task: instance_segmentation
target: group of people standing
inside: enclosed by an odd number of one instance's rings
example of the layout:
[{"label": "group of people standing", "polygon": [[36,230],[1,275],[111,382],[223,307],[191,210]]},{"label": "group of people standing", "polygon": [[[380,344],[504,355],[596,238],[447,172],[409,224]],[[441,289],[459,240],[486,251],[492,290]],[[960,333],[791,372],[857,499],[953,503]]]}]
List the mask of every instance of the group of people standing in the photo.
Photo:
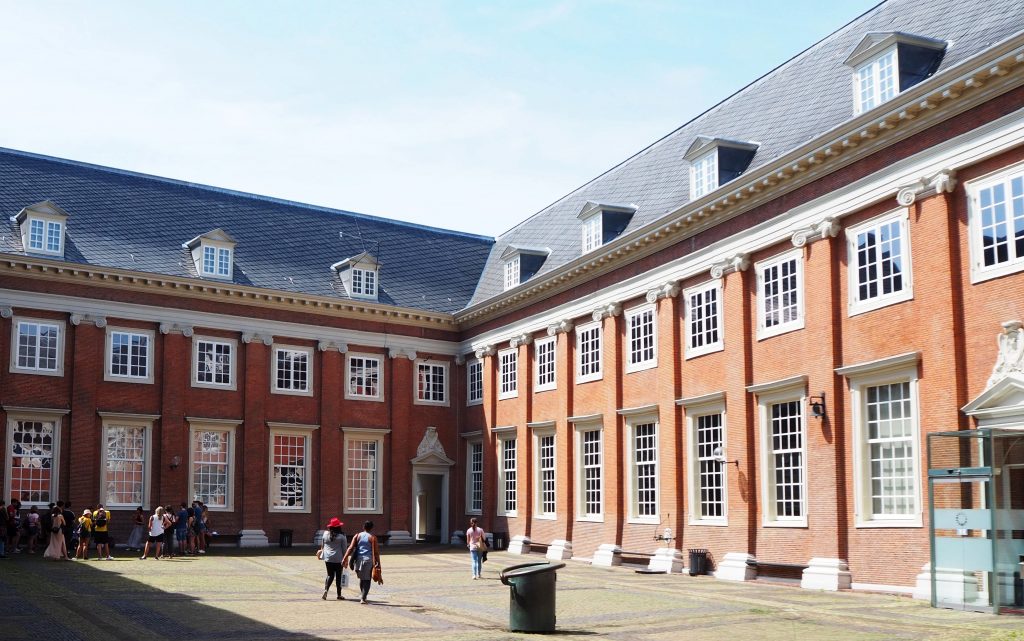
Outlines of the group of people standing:
[{"label": "group of people standing", "polygon": [[167,558],[174,558],[176,550],[179,556],[194,556],[206,553],[208,538],[212,536],[209,523],[207,507],[200,501],[196,500],[190,506],[181,501],[178,511],[171,506],[158,506],[146,520],[140,507],[135,516],[135,526],[129,540],[128,549],[142,551],[141,560],[148,558],[152,548],[154,559]]}]

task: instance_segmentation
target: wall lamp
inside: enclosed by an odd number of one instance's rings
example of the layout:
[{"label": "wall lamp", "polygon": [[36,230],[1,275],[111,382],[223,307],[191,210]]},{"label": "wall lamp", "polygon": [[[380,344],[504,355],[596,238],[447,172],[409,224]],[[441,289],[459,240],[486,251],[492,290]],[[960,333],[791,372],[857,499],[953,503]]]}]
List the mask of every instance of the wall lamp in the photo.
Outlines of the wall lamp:
[{"label": "wall lamp", "polygon": [[808,400],[809,409],[812,417],[821,419],[826,417],[826,411],[825,402],[826,394],[823,390],[819,396],[811,396]]},{"label": "wall lamp", "polygon": [[173,470],[177,469],[181,463],[181,457],[177,455],[172,457],[170,464],[170,469]]}]

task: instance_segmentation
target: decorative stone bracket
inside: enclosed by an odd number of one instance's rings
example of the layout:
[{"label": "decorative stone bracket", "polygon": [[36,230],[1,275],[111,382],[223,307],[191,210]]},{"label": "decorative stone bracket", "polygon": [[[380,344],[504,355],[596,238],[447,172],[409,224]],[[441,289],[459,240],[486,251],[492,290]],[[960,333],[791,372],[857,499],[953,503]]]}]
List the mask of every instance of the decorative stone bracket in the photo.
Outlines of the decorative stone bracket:
[{"label": "decorative stone bracket", "polygon": [[902,206],[908,206],[914,203],[919,196],[928,192],[937,193],[952,193],[957,183],[954,169],[945,169],[929,177],[923,177],[912,183],[900,188],[897,193],[896,200]]},{"label": "decorative stone bracket", "polygon": [[494,345],[486,345],[479,348],[475,350],[475,355],[477,359],[481,359],[487,356],[493,356],[496,351]]},{"label": "decorative stone bracket", "polygon": [[405,356],[408,360],[413,361],[417,358],[417,353],[414,349],[393,347],[390,348],[388,353],[390,358],[394,359]]},{"label": "decorative stone bracket", "polygon": [[750,263],[749,254],[741,252],[712,264],[710,271],[712,278],[719,279],[723,278],[725,274],[735,271],[736,272],[744,271],[749,267]]},{"label": "decorative stone bracket", "polygon": [[526,345],[530,344],[533,340],[533,335],[530,333],[524,333],[515,337],[510,340],[509,345],[512,348],[516,348],[522,345]]},{"label": "decorative stone bracket", "polygon": [[98,328],[104,328],[107,324],[107,319],[102,316],[96,316],[88,314],[76,313],[72,313],[69,319],[72,325],[77,326],[84,322],[93,324]]},{"label": "decorative stone bracket", "polygon": [[165,322],[160,324],[159,329],[161,334],[166,335],[172,333],[179,333],[186,337],[192,337],[194,333],[194,326],[181,324]]},{"label": "decorative stone bracket", "polygon": [[13,309],[8,306],[0,307],[0,317],[7,319],[12,317],[13,313]]},{"label": "decorative stone bracket", "polygon": [[803,247],[809,243],[817,240],[834,237],[838,234],[840,227],[839,223],[835,218],[830,216],[818,222],[797,230],[793,232],[791,240],[794,247]]},{"label": "decorative stone bracket", "polygon": [[613,303],[599,307],[592,312],[592,319],[595,321],[600,321],[606,317],[611,317],[618,316],[621,312],[621,304],[617,303]]},{"label": "decorative stone bracket", "polygon": [[349,348],[347,343],[341,341],[327,340],[326,339],[318,341],[318,348],[322,353],[333,349],[341,353],[347,353]]},{"label": "decorative stone bracket", "polygon": [[274,341],[274,337],[272,335],[257,333],[259,332],[248,331],[250,332],[243,332],[241,337],[243,343],[251,343],[254,341],[262,342],[266,346],[271,346]]},{"label": "decorative stone bracket", "polygon": [[998,354],[995,366],[986,386],[987,389],[1007,376],[1024,377],[1024,324],[1019,319],[1002,323],[1003,331],[997,336]]},{"label": "decorative stone bracket", "polygon": [[646,293],[646,299],[648,303],[655,303],[658,299],[674,297],[680,292],[679,281],[670,281],[661,286],[650,290]]},{"label": "decorative stone bracket", "polygon": [[573,327],[573,321],[569,319],[565,319],[557,322],[547,327],[547,336],[554,336],[559,333],[568,333]]}]

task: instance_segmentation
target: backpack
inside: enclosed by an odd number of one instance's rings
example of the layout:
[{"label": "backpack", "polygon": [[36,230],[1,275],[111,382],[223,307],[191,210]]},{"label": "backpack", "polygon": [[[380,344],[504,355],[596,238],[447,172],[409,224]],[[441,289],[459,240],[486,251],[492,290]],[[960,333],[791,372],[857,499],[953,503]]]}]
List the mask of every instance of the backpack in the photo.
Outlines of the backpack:
[{"label": "backpack", "polygon": [[77,539],[81,539],[81,533],[83,528],[83,524],[81,520],[76,520],[75,525],[72,531],[72,538]]},{"label": "backpack", "polygon": [[99,528],[105,527],[107,523],[107,515],[105,510],[101,510],[97,515],[97,517],[95,521],[95,525]]}]

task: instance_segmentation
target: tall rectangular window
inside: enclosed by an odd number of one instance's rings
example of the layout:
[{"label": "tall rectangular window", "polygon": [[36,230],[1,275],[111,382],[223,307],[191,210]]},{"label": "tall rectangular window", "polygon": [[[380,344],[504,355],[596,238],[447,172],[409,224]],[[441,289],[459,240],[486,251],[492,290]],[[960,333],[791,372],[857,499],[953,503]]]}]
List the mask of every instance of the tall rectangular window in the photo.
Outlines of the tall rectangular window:
[{"label": "tall rectangular window", "polygon": [[151,334],[124,330],[118,330],[110,329],[108,333],[108,377],[119,379],[134,379],[140,381],[152,381],[150,348],[152,340]]},{"label": "tall rectangular window", "polygon": [[803,413],[801,401],[796,400],[770,404],[770,452],[773,477],[770,480],[770,485],[773,517],[778,520],[793,519],[803,519],[804,513]]},{"label": "tall rectangular window", "polygon": [[856,75],[857,99],[857,113],[863,113],[893,98],[898,92],[898,86],[896,80],[896,48],[858,68]]},{"label": "tall rectangular window", "polygon": [[658,516],[658,472],[657,468],[658,456],[657,423],[640,423],[632,426],[633,448],[632,472],[633,488],[632,496],[633,502],[632,516],[639,519]]},{"label": "tall rectangular window", "polygon": [[231,509],[231,481],[232,431],[216,429],[193,429],[191,433],[191,484],[190,497],[199,499],[212,509]]},{"label": "tall rectangular window", "polygon": [[552,337],[536,340],[535,347],[536,383],[535,391],[544,391],[556,388],[556,337]]},{"label": "tall rectangular window", "polygon": [[499,398],[511,398],[517,396],[518,349],[513,347],[512,349],[504,350],[499,352],[500,385],[499,390]]},{"label": "tall rectangular window", "polygon": [[582,517],[599,517],[603,514],[602,503],[602,431],[598,429],[580,431],[580,440],[582,475]]},{"label": "tall rectangular window", "polygon": [[307,511],[307,480],[308,436],[299,434],[281,433],[272,433],[271,438],[272,447],[271,492],[270,501],[273,509]]},{"label": "tall rectangular window", "polygon": [[698,416],[696,420],[696,456],[698,477],[697,481],[699,512],[698,519],[722,519],[725,515],[724,490],[724,477],[721,459],[721,453],[724,446],[724,437],[721,413]]},{"label": "tall rectangular window", "polygon": [[483,511],[483,447],[482,442],[469,442],[468,447],[467,503],[468,513],[479,514]]},{"label": "tall rectangular window", "polygon": [[202,262],[204,274],[215,274],[216,264],[216,258],[217,248],[209,245],[204,245],[202,254],[203,258]]},{"label": "tall rectangular window", "polygon": [[599,212],[582,221],[581,227],[582,231],[582,253],[585,254],[596,249],[602,245],[603,239],[603,215]]},{"label": "tall rectangular window", "polygon": [[696,287],[685,292],[686,310],[686,357],[692,357],[713,351],[721,350],[722,346],[721,324],[719,303],[720,293],[720,285],[717,281]]},{"label": "tall rectangular window", "polygon": [[378,399],[382,398],[380,382],[381,370],[381,361],[380,357],[358,354],[348,354],[347,359],[346,396],[350,398]]},{"label": "tall rectangular window", "polygon": [[55,500],[56,422],[49,420],[24,420],[10,419],[8,423],[9,434],[7,456],[7,467],[9,478],[8,496],[17,498],[24,504],[44,505]]},{"label": "tall rectangular window", "polygon": [[147,427],[140,425],[124,425],[112,424],[104,426],[104,464],[103,487],[104,504],[110,507],[123,506],[138,506],[147,503],[145,495],[146,478]]},{"label": "tall rectangular window", "polygon": [[541,515],[554,517],[556,504],[555,442],[555,434],[543,434],[538,436],[538,482],[537,486],[539,490],[538,504]]},{"label": "tall rectangular window", "polygon": [[718,188],[718,178],[717,149],[716,149],[694,160],[691,165],[691,189],[692,199],[695,200],[713,191]]},{"label": "tall rectangular window", "polygon": [[275,347],[274,351],[275,357],[275,369],[274,388],[276,392],[311,394],[310,375],[310,365],[312,350],[306,349]]},{"label": "tall rectangular window", "polygon": [[865,404],[866,431],[870,476],[871,511],[873,518],[903,517],[917,513],[914,428],[913,407],[909,381],[868,387],[866,391]]},{"label": "tall rectangular window", "polygon": [[377,439],[366,439],[346,436],[345,505],[346,511],[378,511],[380,504],[379,479],[379,464],[381,441]]},{"label": "tall rectangular window", "polygon": [[12,370],[30,373],[42,373],[53,374],[62,372],[63,360],[61,350],[61,324],[43,321],[14,319],[16,351]]},{"label": "tall rectangular window", "polygon": [[628,350],[627,371],[634,371],[649,368],[657,365],[655,309],[652,305],[643,308],[630,311],[626,313],[628,340]]},{"label": "tall rectangular window", "polygon": [[600,322],[596,322],[577,328],[577,382],[586,382],[602,378],[601,338],[602,328]]},{"label": "tall rectangular window", "polygon": [[195,338],[194,342],[195,384],[223,387],[233,387],[233,360],[234,342]]},{"label": "tall rectangular window", "polygon": [[515,438],[508,438],[500,441],[501,445],[501,477],[499,481],[499,504],[501,508],[500,514],[515,516],[517,509],[517,450]]},{"label": "tall rectangular window", "polygon": [[29,250],[44,250],[44,233],[45,225],[43,220],[37,219],[30,219],[28,236],[29,240]]},{"label": "tall rectangular window", "polygon": [[759,296],[758,303],[760,318],[758,330],[759,338],[763,338],[803,327],[803,306],[801,298],[802,278],[802,253],[790,253],[758,265]]},{"label": "tall rectangular window", "polygon": [[1024,174],[1019,166],[981,182],[969,184],[969,212],[971,236],[972,268],[972,280],[975,282],[1024,269]]},{"label": "tall rectangular window", "polygon": [[483,403],[483,366],[482,361],[478,359],[467,361],[467,404],[471,405]]},{"label": "tall rectangular window", "polygon": [[520,256],[516,255],[504,262],[504,290],[508,290],[513,288],[520,284]]},{"label": "tall rectangular window", "polygon": [[54,221],[47,221],[46,242],[46,252],[61,253],[62,235],[62,223]]},{"label": "tall rectangular window", "polygon": [[848,248],[851,259],[851,311],[865,311],[891,303],[909,299],[911,292],[909,255],[906,228],[907,215],[904,209],[900,214],[870,221],[848,230]]},{"label": "tall rectangular window", "polygon": [[422,404],[447,404],[446,383],[447,364],[428,362],[417,362],[416,395],[416,402]]}]

